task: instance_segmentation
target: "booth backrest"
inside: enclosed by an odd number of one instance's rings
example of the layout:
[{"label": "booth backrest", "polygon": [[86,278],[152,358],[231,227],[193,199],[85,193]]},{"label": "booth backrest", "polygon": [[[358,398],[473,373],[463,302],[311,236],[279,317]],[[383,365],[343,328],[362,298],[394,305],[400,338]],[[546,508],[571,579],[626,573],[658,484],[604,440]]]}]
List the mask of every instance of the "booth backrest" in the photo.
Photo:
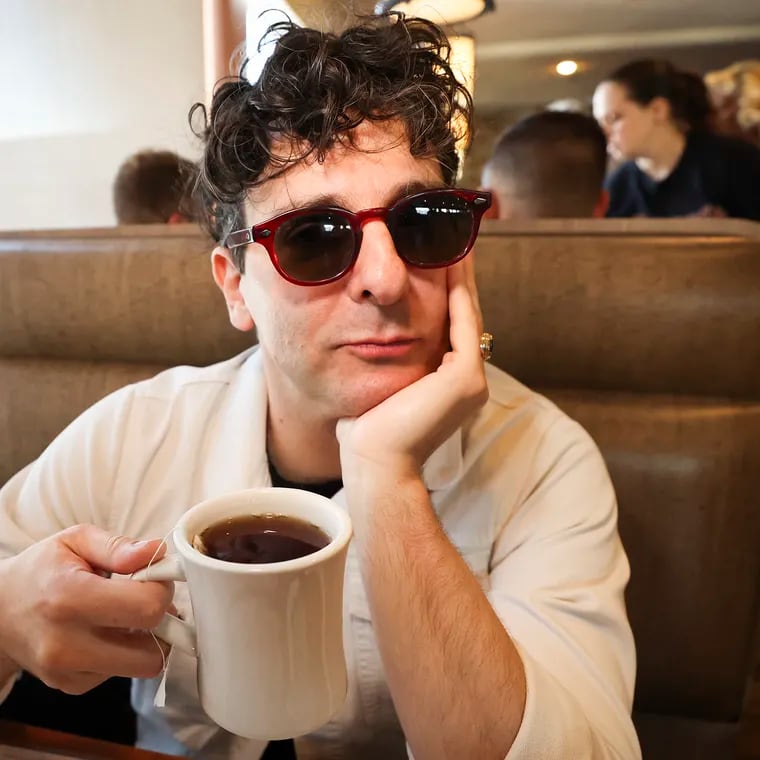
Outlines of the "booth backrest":
[{"label": "booth backrest", "polygon": [[211,277],[210,256],[211,244],[194,225],[125,227],[109,229],[0,234],[0,386],[3,390],[0,406],[0,483],[39,454],[46,444],[69,422],[92,403],[117,388],[177,364],[204,365],[230,357],[254,343],[255,337],[240,333],[230,326],[223,300]]},{"label": "booth backrest", "polygon": [[[636,707],[642,713],[734,724],[741,714],[753,658],[760,567],[760,224],[707,220],[486,223],[474,253],[486,328],[496,336],[494,362],[527,384],[544,392],[589,430],[603,452],[619,495],[621,533],[633,570],[627,599],[639,655]],[[207,364],[235,354],[254,340],[229,326],[222,298],[212,283],[208,258],[211,243],[190,226],[0,234],[0,483],[35,456],[68,421],[108,391],[174,364]]]},{"label": "booth backrest", "polygon": [[639,654],[636,701],[638,710],[729,722],[739,718],[751,667],[760,588],[760,318],[760,225],[738,222],[720,225],[634,220],[625,223],[625,235],[615,224],[543,222],[538,229],[504,223],[487,227],[478,242],[476,267],[486,326],[495,336],[495,362],[530,386],[543,391],[589,430],[604,454],[618,494],[621,532],[633,568],[627,603]]}]

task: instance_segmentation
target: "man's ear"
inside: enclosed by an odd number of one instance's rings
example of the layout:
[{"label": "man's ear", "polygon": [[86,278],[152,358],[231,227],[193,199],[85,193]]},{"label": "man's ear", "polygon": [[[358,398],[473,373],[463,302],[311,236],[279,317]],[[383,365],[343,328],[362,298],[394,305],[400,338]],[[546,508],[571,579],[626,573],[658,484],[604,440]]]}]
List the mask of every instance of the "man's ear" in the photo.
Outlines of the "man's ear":
[{"label": "man's ear", "polygon": [[603,189],[600,194],[599,198],[596,203],[592,212],[592,218],[604,218],[609,207],[610,199],[609,192],[605,189]]},{"label": "man's ear", "polygon": [[212,252],[211,257],[212,271],[214,279],[224,296],[227,306],[231,324],[239,330],[244,331],[251,331],[254,327],[254,321],[246,305],[240,288],[241,274],[232,259],[228,249],[218,245]]}]

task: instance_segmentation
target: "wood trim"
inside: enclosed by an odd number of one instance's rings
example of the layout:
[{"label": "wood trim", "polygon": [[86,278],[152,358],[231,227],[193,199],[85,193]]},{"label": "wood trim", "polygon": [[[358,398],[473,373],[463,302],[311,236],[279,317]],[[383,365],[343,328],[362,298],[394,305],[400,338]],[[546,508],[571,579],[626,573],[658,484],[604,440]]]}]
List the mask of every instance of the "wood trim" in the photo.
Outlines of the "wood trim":
[{"label": "wood trim", "polygon": [[2,744],[56,754],[72,755],[83,760],[168,760],[170,756],[113,743],[36,727],[10,721],[0,720],[0,756],[2,756]]},{"label": "wood trim", "polygon": [[[697,218],[657,219],[636,218],[632,219],[544,219],[522,220],[484,220],[481,225],[480,237],[551,236],[591,236],[595,237],[624,236],[729,238],[760,241],[760,223],[741,219],[701,219]],[[0,230],[0,240],[25,238],[29,239],[108,238],[141,238],[160,237],[177,238],[186,237],[208,240],[213,247],[213,242],[199,226],[189,223],[183,224],[128,225],[112,227],[17,230]]]},{"label": "wood trim", "polygon": [[760,223],[741,219],[673,218],[631,218],[629,219],[543,219],[521,220],[484,220],[480,229],[480,236],[548,236],[553,235],[576,236],[666,236],[739,238],[760,241]]},{"label": "wood trim", "polygon": [[233,58],[245,41],[246,35],[246,13],[247,3],[236,0],[203,0],[202,11],[203,47],[205,99],[206,105],[210,106],[215,85],[220,79],[238,73],[231,70]]}]

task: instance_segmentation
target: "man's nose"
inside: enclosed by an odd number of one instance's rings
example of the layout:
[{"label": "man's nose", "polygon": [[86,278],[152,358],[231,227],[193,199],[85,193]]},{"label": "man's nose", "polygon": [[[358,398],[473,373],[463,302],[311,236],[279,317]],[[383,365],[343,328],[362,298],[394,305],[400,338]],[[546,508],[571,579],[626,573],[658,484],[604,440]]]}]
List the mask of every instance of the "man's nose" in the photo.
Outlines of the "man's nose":
[{"label": "man's nose", "polygon": [[397,302],[407,293],[409,286],[409,272],[406,264],[398,255],[388,228],[384,221],[374,220],[365,224],[362,231],[362,242],[358,257],[349,275],[348,287],[350,296],[357,301],[373,300],[378,305],[387,306]]}]

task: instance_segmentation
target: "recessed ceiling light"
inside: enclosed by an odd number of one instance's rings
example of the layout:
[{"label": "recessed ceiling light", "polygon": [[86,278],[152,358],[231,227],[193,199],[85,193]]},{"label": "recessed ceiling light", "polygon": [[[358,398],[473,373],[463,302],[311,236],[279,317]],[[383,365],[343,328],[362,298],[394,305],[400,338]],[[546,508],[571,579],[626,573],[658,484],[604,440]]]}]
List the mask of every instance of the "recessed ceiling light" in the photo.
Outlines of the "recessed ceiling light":
[{"label": "recessed ceiling light", "polygon": [[561,76],[565,76],[565,77],[574,75],[578,70],[578,63],[573,60],[563,60],[556,64],[555,71]]}]

